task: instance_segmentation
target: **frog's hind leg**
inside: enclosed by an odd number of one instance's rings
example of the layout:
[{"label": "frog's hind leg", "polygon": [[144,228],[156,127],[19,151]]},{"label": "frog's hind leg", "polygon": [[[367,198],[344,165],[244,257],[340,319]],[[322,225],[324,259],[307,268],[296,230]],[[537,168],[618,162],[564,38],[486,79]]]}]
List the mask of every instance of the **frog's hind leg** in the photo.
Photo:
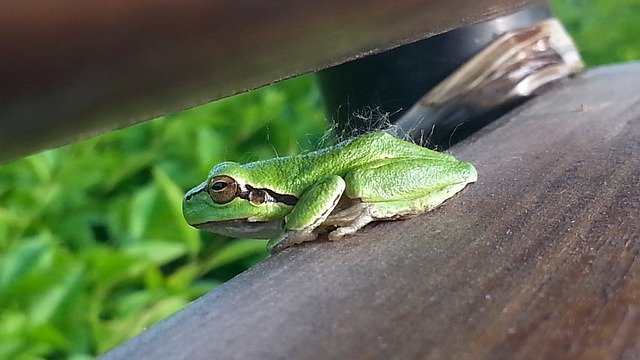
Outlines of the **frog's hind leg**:
[{"label": "frog's hind leg", "polygon": [[[329,216],[325,222],[326,225],[331,225],[337,227],[327,235],[329,240],[337,240],[346,235],[351,235],[371,222],[377,221],[406,219],[418,214],[424,213],[438,206],[443,201],[435,201],[425,198],[420,198],[412,200],[407,200],[385,201],[369,203],[360,202],[355,204],[348,208]],[[462,189],[465,185],[461,185],[457,187],[448,188],[442,191],[442,198],[446,199]]]},{"label": "frog's hind leg", "polygon": [[[406,219],[411,217],[431,210],[441,204],[444,200],[434,200],[428,197],[421,197],[411,200],[384,201],[367,203],[361,202],[357,203],[348,208],[329,216],[324,224],[335,226],[337,228],[328,234],[328,239],[333,241],[337,240],[346,235],[351,235],[371,222],[380,221]],[[449,187],[433,194],[435,199],[446,199],[462,189],[465,185],[459,185],[454,187]]]},{"label": "frog's hind leg", "polygon": [[407,158],[400,161],[396,159],[390,160],[384,159],[353,170],[345,176],[346,185],[345,196],[352,200],[353,205],[333,213],[326,219],[325,224],[338,227],[328,235],[330,240],[335,240],[345,235],[352,234],[372,221],[399,219],[426,212],[434,208],[465,187],[467,183],[475,181],[476,177],[475,169],[468,163],[435,162],[431,161],[426,165],[424,159]]}]

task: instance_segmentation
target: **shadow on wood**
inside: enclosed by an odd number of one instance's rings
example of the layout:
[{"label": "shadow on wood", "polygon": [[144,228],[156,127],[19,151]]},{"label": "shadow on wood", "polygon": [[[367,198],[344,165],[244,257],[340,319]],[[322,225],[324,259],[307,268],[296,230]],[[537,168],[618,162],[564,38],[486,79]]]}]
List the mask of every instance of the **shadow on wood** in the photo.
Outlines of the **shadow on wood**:
[{"label": "shadow on wood", "polygon": [[475,163],[480,180],[432,212],[407,221],[389,222],[367,227],[359,234],[334,243],[311,243],[285,250],[240,275],[144,333],[107,354],[105,359],[348,358],[435,358],[458,359],[533,358],[640,358],[640,220],[640,69],[640,63],[593,70],[527,103],[452,150],[459,158]]}]

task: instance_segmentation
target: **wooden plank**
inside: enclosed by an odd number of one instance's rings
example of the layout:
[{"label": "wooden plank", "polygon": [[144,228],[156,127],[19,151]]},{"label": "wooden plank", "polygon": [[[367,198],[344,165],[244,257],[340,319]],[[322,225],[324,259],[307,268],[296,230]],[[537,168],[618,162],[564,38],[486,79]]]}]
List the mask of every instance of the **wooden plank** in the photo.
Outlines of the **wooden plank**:
[{"label": "wooden plank", "polygon": [[311,2],[293,0],[279,1],[246,0],[242,1],[145,1],[117,0],[105,2],[50,1],[40,0],[27,2],[3,2],[0,14],[0,100],[0,161],[163,115],[264,85],[420,39],[458,27],[512,12],[523,6],[541,0],[476,0],[364,1],[326,0]]},{"label": "wooden plank", "polygon": [[142,334],[105,355],[105,359],[232,359],[325,358],[356,359],[420,358],[437,359],[481,359],[578,358],[587,359],[640,358],[640,146],[640,63],[596,69],[527,103],[452,149],[456,155],[477,165],[480,180],[431,213],[409,220],[369,226],[357,235],[332,243],[311,243],[285,250],[243,273]]}]

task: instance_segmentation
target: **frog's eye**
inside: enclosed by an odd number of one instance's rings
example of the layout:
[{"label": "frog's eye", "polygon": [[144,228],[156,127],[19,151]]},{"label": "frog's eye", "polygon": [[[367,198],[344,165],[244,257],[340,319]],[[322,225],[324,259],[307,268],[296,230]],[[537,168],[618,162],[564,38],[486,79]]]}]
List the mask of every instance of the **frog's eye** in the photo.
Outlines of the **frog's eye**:
[{"label": "frog's eye", "polygon": [[223,174],[222,176],[217,176],[211,179],[208,186],[208,192],[211,198],[215,203],[220,204],[224,204],[229,202],[233,200],[237,195],[239,187],[237,182],[232,178]]}]

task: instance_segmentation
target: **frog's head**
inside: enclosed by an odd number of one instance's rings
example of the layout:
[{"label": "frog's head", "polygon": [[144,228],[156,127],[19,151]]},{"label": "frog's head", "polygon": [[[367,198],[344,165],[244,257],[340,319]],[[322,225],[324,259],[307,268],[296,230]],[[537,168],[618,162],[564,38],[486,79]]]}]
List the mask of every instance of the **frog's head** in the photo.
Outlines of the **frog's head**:
[{"label": "frog's head", "polygon": [[252,178],[250,170],[235,162],[224,162],[214,167],[209,174],[207,180],[187,192],[183,200],[183,213],[186,220],[189,224],[197,228],[235,237],[267,238],[273,236],[282,230],[283,219],[291,211],[297,200],[295,196],[278,194],[268,188],[259,188],[250,184],[255,184]]}]

